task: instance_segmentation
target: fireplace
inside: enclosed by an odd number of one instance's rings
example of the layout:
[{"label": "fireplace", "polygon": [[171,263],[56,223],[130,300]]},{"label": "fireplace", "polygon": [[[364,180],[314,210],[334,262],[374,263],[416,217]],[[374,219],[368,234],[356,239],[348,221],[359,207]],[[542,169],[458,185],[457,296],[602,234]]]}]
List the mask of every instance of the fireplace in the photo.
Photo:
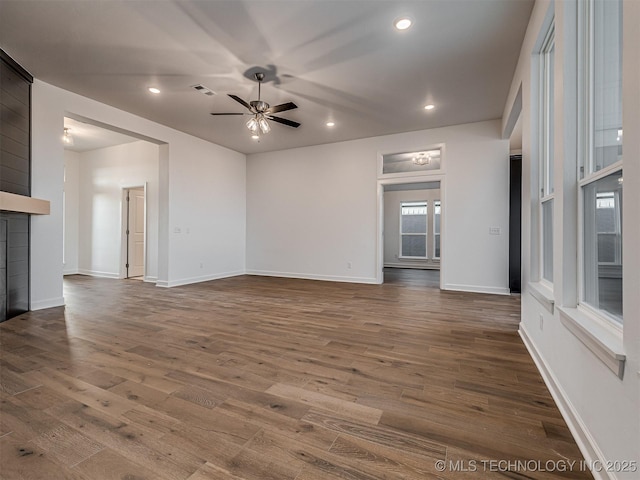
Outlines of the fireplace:
[{"label": "fireplace", "polygon": [[31,198],[31,86],[34,78],[2,50],[0,50],[0,116],[1,120],[0,131],[2,138],[0,145],[0,322],[30,310],[30,214],[49,214],[49,204],[45,201]]}]

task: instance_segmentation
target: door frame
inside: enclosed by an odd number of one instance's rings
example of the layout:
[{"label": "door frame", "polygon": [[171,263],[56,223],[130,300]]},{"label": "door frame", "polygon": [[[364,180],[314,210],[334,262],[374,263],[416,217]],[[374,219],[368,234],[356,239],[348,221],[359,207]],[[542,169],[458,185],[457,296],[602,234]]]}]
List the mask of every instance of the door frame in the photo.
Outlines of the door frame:
[{"label": "door frame", "polygon": [[431,174],[419,176],[377,179],[377,205],[376,240],[376,283],[381,285],[384,281],[384,276],[383,272],[384,266],[384,185],[408,184],[430,182],[440,182],[441,209],[440,224],[440,289],[444,291],[446,272],[446,209],[448,204],[446,199],[445,174]]},{"label": "door frame", "polygon": [[147,262],[147,247],[148,235],[147,212],[148,201],[147,196],[147,187],[148,183],[144,181],[144,184],[121,186],[121,208],[120,231],[121,242],[120,249],[120,258],[119,279],[128,279],[126,266],[127,260],[128,239],[126,233],[128,217],[128,207],[127,196],[130,190],[137,189],[142,189],[144,193],[144,240],[143,253],[144,259],[143,278],[146,282]]}]

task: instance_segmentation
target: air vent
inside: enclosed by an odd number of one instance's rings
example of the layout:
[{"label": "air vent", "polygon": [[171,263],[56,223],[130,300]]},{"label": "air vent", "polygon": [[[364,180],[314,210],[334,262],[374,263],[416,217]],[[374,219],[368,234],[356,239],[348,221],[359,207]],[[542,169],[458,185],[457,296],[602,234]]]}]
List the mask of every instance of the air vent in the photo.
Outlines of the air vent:
[{"label": "air vent", "polygon": [[201,84],[196,84],[198,85],[193,85],[192,88],[199,92],[209,96],[214,96],[216,93],[211,90],[203,85]]}]

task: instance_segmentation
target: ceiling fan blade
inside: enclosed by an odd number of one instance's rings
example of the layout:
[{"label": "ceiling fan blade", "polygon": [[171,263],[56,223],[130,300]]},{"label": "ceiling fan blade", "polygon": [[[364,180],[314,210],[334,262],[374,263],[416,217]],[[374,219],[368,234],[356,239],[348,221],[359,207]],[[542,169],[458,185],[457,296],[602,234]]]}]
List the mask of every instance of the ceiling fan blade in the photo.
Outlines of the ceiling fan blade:
[{"label": "ceiling fan blade", "polygon": [[277,113],[298,108],[293,102],[289,102],[270,107],[265,113],[269,114],[276,113]]},{"label": "ceiling fan blade", "polygon": [[252,115],[249,113],[239,113],[236,112],[232,113],[210,113],[210,115],[218,116],[231,115]]},{"label": "ceiling fan blade", "polygon": [[232,94],[228,94],[228,96],[245,107],[251,111],[253,111],[250,105],[238,96]]},{"label": "ceiling fan blade", "polygon": [[280,123],[291,127],[298,128],[301,124],[297,122],[290,120],[278,117],[272,116],[267,116],[268,119],[278,123]]}]

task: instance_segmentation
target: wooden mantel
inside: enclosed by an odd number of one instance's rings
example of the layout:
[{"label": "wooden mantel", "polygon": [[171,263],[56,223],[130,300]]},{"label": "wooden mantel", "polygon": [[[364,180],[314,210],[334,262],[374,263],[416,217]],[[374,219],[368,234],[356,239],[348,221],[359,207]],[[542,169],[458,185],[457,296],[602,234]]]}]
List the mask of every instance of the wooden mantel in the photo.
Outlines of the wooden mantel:
[{"label": "wooden mantel", "polygon": [[5,192],[0,192],[0,211],[6,211],[31,214],[36,215],[50,215],[50,202],[46,200]]}]

